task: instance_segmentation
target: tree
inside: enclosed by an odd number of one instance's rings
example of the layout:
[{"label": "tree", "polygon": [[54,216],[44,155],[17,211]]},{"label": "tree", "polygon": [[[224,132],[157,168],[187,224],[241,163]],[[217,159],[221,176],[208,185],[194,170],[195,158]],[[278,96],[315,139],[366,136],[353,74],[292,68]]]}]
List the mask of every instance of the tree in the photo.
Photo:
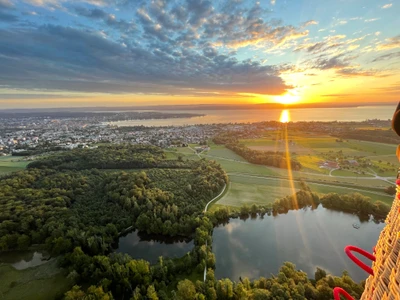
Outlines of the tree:
[{"label": "tree", "polygon": [[150,285],[147,289],[147,294],[146,294],[148,298],[148,299],[153,300],[157,300],[159,299],[155,290],[154,286],[152,285]]},{"label": "tree", "polygon": [[196,294],[196,290],[195,286],[190,280],[186,279],[184,280],[179,282],[177,286],[177,299],[182,300],[191,300],[195,299]]},{"label": "tree", "polygon": [[317,282],[322,279],[326,277],[326,275],[327,275],[325,270],[321,269],[318,266],[316,271],[315,274],[315,276],[314,277],[316,282]]}]

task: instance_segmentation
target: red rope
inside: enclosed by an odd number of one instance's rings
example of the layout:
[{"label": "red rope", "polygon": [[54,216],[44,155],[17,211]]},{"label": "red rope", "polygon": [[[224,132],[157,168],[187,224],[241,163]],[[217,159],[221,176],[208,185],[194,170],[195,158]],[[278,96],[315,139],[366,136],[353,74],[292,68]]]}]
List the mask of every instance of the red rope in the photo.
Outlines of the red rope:
[{"label": "red rope", "polygon": [[354,298],[343,289],[338,287],[336,287],[333,291],[334,299],[337,300],[341,300],[341,297],[339,296],[343,295],[347,300],[355,300]]},{"label": "red rope", "polygon": [[376,257],[372,254],[364,250],[354,246],[348,245],[350,246],[346,246],[344,250],[348,257],[361,268],[368,273],[373,276],[374,274],[372,268],[368,266],[361,261],[352,253],[353,251],[358,253],[362,255],[372,261],[376,261]]}]

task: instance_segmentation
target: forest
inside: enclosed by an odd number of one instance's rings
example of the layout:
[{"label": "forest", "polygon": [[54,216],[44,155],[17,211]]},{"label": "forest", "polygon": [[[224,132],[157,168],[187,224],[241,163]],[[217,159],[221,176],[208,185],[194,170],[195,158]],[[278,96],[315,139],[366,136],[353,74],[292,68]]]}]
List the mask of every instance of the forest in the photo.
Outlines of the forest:
[{"label": "forest", "polygon": [[[60,299],[314,299],[332,299],[332,287],[341,286],[358,298],[363,290],[363,283],[355,284],[346,272],[340,277],[329,276],[322,269],[317,269],[314,279],[309,279],[306,273],[297,270],[293,264],[285,263],[276,276],[251,281],[245,277],[237,283],[227,279],[218,280],[214,277],[215,257],[211,248],[213,227],[233,217],[246,217],[259,215],[285,213],[289,210],[308,206],[315,207],[321,203],[328,208],[341,209],[382,218],[388,211],[388,207],[378,202],[374,204],[361,195],[339,196],[335,194],[319,195],[312,192],[304,182],[296,194],[276,201],[273,205],[244,207],[237,211],[230,211],[227,207],[203,214],[204,205],[219,193],[228,181],[228,177],[219,164],[203,159],[196,161],[166,160],[161,149],[151,146],[137,146],[119,145],[101,147],[94,149],[80,149],[56,154],[31,163],[26,170],[7,175],[0,182],[0,251],[24,250],[35,244],[40,244],[53,256],[59,258],[60,265],[68,271],[68,277],[76,284],[64,295],[59,295]],[[188,237],[194,240],[194,248],[182,258],[174,259],[160,257],[157,263],[152,265],[148,261],[132,259],[128,254],[115,253],[113,249],[121,233],[128,227],[151,234]],[[184,279],[176,283],[176,278],[185,278],[195,273],[201,274],[207,266],[206,282]],[[123,170],[115,170],[120,166]]]},{"label": "forest", "polygon": [[300,170],[302,167],[301,163],[290,157],[289,162],[285,154],[285,153],[277,151],[265,151],[253,150],[240,143],[238,139],[236,138],[234,133],[224,133],[213,138],[213,142],[217,144],[223,144],[227,148],[231,150],[245,159],[249,162],[255,164],[263,165],[286,169],[289,167],[293,170]]}]

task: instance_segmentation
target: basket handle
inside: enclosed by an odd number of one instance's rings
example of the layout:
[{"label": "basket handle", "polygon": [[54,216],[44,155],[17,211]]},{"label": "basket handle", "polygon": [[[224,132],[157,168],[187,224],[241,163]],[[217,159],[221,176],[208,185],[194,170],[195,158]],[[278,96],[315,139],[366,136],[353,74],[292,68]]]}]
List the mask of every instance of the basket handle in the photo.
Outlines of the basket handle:
[{"label": "basket handle", "polygon": [[376,257],[372,254],[364,250],[354,246],[348,245],[350,246],[346,246],[344,250],[348,257],[357,265],[362,269],[368,273],[373,276],[374,274],[372,268],[368,266],[361,261],[352,253],[353,251],[358,253],[362,255],[370,260],[375,262],[376,261]]}]

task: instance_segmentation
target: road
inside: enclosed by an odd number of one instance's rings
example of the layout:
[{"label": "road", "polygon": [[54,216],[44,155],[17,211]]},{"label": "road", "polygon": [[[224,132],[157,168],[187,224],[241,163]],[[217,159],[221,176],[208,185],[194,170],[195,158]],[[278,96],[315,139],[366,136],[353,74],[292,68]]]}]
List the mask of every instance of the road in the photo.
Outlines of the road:
[{"label": "road", "polygon": [[[214,201],[217,200],[225,191],[227,186],[225,183],[224,187],[220,193],[220,194],[215,197],[206,204],[204,211],[204,213],[206,213],[209,205]],[[207,266],[205,266],[204,273],[204,283],[206,279]],[[206,242],[206,248],[208,245],[206,240]]]}]

